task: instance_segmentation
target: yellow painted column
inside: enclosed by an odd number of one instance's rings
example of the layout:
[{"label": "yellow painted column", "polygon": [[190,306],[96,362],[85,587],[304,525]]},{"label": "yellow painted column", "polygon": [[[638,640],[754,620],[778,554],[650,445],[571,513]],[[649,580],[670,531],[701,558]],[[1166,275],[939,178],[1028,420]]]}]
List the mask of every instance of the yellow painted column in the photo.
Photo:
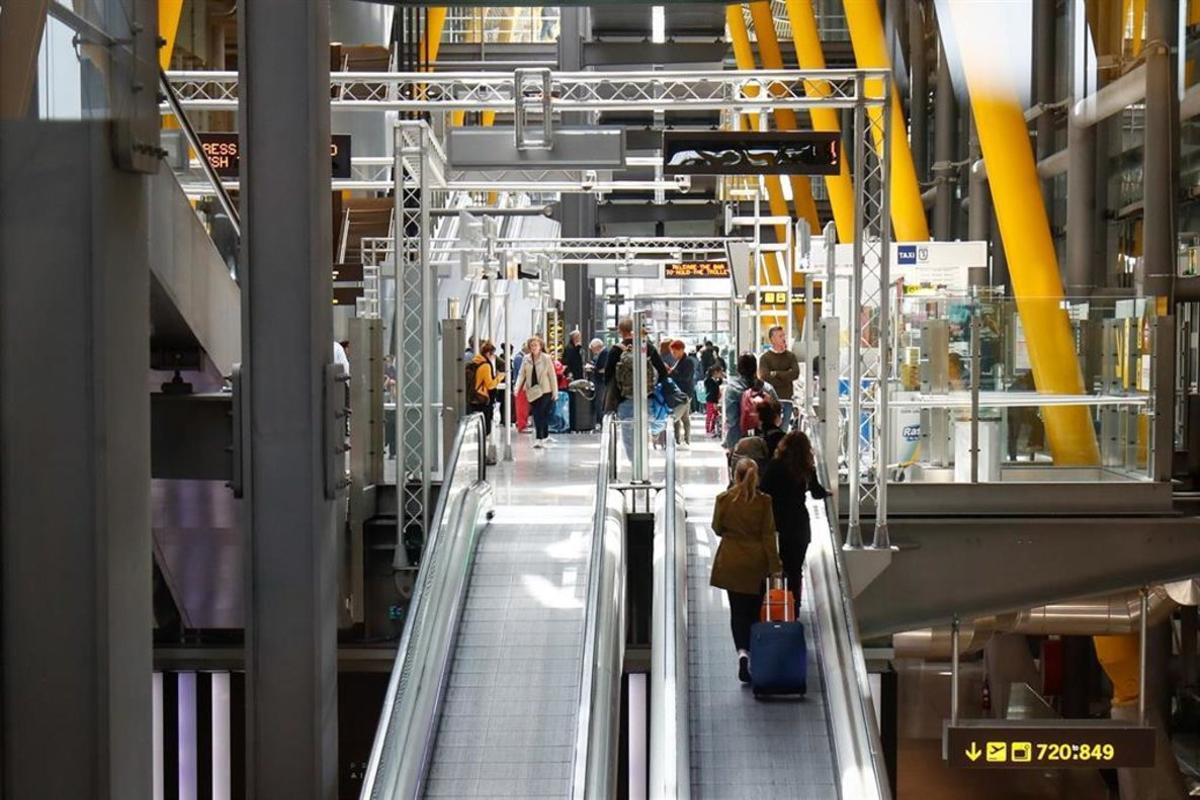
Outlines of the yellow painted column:
[{"label": "yellow painted column", "polygon": [[[826,64],[811,0],[787,0],[786,4],[799,68],[809,70],[826,69]],[[853,242],[854,233],[854,208],[853,187],[847,159],[842,158],[838,175],[825,176],[825,183],[839,239],[843,243]],[[840,114],[836,109],[815,107],[810,110],[812,128],[817,131],[840,132]],[[810,97],[825,97],[832,93],[828,83],[823,81],[810,81],[805,84],[806,95]]]},{"label": "yellow painted column", "polygon": [[[774,20],[769,1],[760,0],[749,4],[756,36],[762,67],[767,70],[783,70],[783,61],[775,29]],[[790,175],[789,179],[791,186],[796,218],[805,219],[814,233],[820,228],[815,201],[812,195],[810,179],[803,175]],[[780,130],[798,130],[798,124],[795,111],[788,109],[776,109],[774,115],[776,128]],[[775,87],[772,92],[783,92],[782,87]]]},{"label": "yellow painted column", "polygon": [[[757,69],[750,40],[741,5],[726,5],[726,19],[737,66],[740,70],[752,70]],[[782,189],[782,184],[779,175],[765,175],[764,181],[767,192],[769,212],[772,216],[791,217]],[[782,274],[779,261],[773,251],[763,255],[765,277],[760,275],[759,284],[782,285]],[[751,115],[743,115],[744,127],[750,130],[758,130],[758,119]],[[775,226],[777,241],[783,242],[787,236],[785,226]],[[772,324],[769,320],[763,324],[768,326]]]},{"label": "yellow painted column", "polygon": [[[914,164],[907,137],[907,127],[898,93],[893,91],[891,106],[891,215],[897,241],[915,241],[928,240],[930,235]],[[860,68],[891,69],[882,22],[876,0],[845,0],[845,11],[857,63]],[[882,109],[871,110],[877,152],[882,150]],[[882,88],[879,81],[869,81],[867,91],[874,96],[881,96]]]},{"label": "yellow painted column", "polygon": [[169,68],[178,32],[184,0],[159,0],[158,7],[158,29],[160,38],[165,42],[159,50],[159,61],[161,69],[165,70]]},{"label": "yellow painted column", "polygon": [[[1006,43],[972,28],[979,20],[963,13],[952,14],[940,24],[953,26],[956,33],[984,160],[987,166],[994,208],[1008,258],[1012,287],[1026,336],[1035,385],[1040,392],[1082,395],[1084,387],[1067,312],[1062,308],[1063,288],[1027,127],[1015,88],[1003,67]],[[1057,465],[1099,465],[1097,440],[1088,409],[1080,406],[1054,406],[1041,409],[1052,455]]]}]

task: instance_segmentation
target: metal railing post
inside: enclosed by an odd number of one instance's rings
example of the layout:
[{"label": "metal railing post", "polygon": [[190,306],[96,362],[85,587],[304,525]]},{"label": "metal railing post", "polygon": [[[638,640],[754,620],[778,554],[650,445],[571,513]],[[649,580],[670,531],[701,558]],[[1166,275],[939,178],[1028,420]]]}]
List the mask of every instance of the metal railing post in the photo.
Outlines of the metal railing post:
[{"label": "metal railing post", "polygon": [[632,477],[633,482],[644,482],[647,478],[647,465],[649,458],[647,401],[649,388],[646,384],[646,371],[647,365],[646,342],[643,335],[643,320],[646,312],[638,311],[633,314],[634,329],[633,334],[633,385],[634,389],[632,431],[633,440]]},{"label": "metal railing post", "polygon": [[515,419],[512,391],[513,382],[515,378],[512,374],[514,358],[516,349],[510,339],[511,298],[513,282],[506,277],[504,299],[505,303],[503,343],[506,371],[503,396],[504,408],[504,448],[503,457],[505,461],[513,461],[513,451],[512,442]]},{"label": "metal railing post", "polygon": [[970,326],[971,344],[971,409],[970,432],[970,477],[971,483],[979,483],[979,416],[981,381],[980,371],[981,359],[980,341],[981,325],[978,306],[973,306]]},{"label": "metal railing post", "polygon": [[952,620],[951,638],[952,660],[951,683],[951,725],[957,725],[959,720],[959,669],[960,621],[956,613]]},{"label": "metal railing post", "polygon": [[1139,653],[1139,675],[1138,716],[1139,724],[1143,726],[1147,725],[1147,707],[1146,702],[1147,680],[1147,645],[1148,587],[1143,585],[1140,589]]}]

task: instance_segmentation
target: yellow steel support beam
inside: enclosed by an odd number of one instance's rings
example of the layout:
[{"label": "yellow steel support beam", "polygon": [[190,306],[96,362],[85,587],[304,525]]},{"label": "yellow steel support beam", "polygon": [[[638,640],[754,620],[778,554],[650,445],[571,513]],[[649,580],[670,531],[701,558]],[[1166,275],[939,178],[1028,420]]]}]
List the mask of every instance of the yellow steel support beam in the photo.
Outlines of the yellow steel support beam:
[{"label": "yellow steel support beam", "polygon": [[[893,91],[891,106],[891,216],[897,239],[901,241],[929,240],[930,235],[914,164],[907,137],[907,127],[898,93]],[[845,0],[845,12],[857,63],[860,68],[891,69],[883,27],[876,0]],[[871,109],[876,150],[882,152],[882,109]],[[882,89],[879,81],[869,81],[867,91],[881,97]]]},{"label": "yellow steel support beam", "polygon": [[[1012,286],[1026,336],[1035,385],[1039,391],[1079,395],[1085,392],[1067,312],[1062,308],[1063,288],[1026,123],[1016,90],[1003,67],[1006,43],[1000,38],[990,38],[971,28],[980,21],[961,13],[950,15],[954,31],[943,30],[943,35],[956,32],[983,156],[987,167],[993,202],[1009,264]],[[1086,407],[1043,407],[1042,413],[1054,461],[1059,465],[1099,465],[1099,450],[1090,415]]]},{"label": "yellow steel support beam", "polygon": [[0,119],[21,119],[27,115],[37,71],[37,62],[44,31],[49,0],[26,0],[26,2],[7,3],[0,15]]},{"label": "yellow steel support beam", "polygon": [[447,15],[447,7],[432,6],[427,9],[424,30],[419,46],[419,52],[425,56],[430,71],[437,60]]},{"label": "yellow steel support beam", "polygon": [[160,67],[164,70],[169,69],[181,19],[184,0],[158,0],[158,33],[164,43],[159,50],[159,57]]},{"label": "yellow steel support beam", "polygon": [[[726,19],[738,69],[743,70],[752,70],[757,68],[748,31],[740,4],[726,6]],[[763,177],[767,192],[769,211],[772,216],[789,217],[790,213],[783,192],[779,175],[767,175]],[[764,265],[755,284],[783,285],[782,274],[779,262],[774,251],[763,254]],[[749,130],[759,129],[758,120],[749,115],[744,115],[744,127]],[[787,234],[785,226],[774,226],[777,242],[784,242]],[[764,320],[764,325],[769,324]]]},{"label": "yellow steel support beam", "polygon": [[[756,36],[762,67],[767,70],[783,70],[783,60],[776,33],[774,19],[770,3],[763,0],[749,4]],[[796,218],[806,219],[812,232],[819,231],[820,224],[809,178],[802,175],[789,175]],[[776,128],[780,130],[795,130],[799,128],[795,111],[788,109],[777,109],[774,114]],[[783,91],[780,87],[771,91]]]},{"label": "yellow steel support beam", "polygon": [[[807,70],[826,69],[826,64],[812,4],[813,0],[785,0],[799,67]],[[853,188],[846,159],[841,159],[839,174],[824,177],[839,240],[844,243],[852,242],[854,233],[854,207]],[[810,111],[813,130],[819,131],[840,132],[840,120],[838,110],[813,107]],[[810,81],[805,84],[806,95],[812,97],[829,96],[831,89],[825,81]]]},{"label": "yellow steel support beam", "polygon": [[1139,56],[1143,46],[1145,34],[1145,18],[1146,4],[1145,0],[1133,0],[1132,5],[1132,30],[1131,53],[1134,57]]}]

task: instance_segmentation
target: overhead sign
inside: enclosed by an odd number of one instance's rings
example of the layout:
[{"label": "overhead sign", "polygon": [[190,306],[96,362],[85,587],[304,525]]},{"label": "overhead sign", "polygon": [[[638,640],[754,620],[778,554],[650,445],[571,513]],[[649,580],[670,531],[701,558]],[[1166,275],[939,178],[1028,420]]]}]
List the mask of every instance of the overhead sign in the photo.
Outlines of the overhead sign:
[{"label": "overhead sign", "polygon": [[[239,178],[240,152],[239,137],[237,133],[198,133],[204,155],[220,178]],[[351,178],[351,135],[336,134],[331,137],[330,151],[333,178]]]},{"label": "overhead sign", "polygon": [[1031,720],[1019,723],[988,724],[986,719],[956,726],[946,725],[943,754],[951,767],[966,768],[1049,769],[1074,768],[1145,768],[1154,766],[1155,733],[1153,728],[1109,722],[1046,720]]},{"label": "overhead sign", "polygon": [[841,159],[840,134],[833,132],[805,131],[728,131],[706,132],[668,131],[663,134],[663,170],[665,174],[732,175],[789,174],[816,175],[839,174]]},{"label": "overhead sign", "polygon": [[730,278],[729,264],[725,261],[685,261],[683,262],[669,263],[665,265],[665,278]]}]

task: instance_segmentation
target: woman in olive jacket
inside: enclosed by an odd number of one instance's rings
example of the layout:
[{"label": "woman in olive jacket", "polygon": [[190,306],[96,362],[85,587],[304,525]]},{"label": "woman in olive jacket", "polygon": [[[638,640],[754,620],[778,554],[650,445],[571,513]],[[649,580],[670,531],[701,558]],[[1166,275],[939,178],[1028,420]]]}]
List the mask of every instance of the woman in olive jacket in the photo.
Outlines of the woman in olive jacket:
[{"label": "woman in olive jacket", "polygon": [[721,539],[713,564],[710,584],[727,592],[730,608],[731,628],[738,655],[738,678],[743,682],[749,682],[750,627],[757,621],[762,600],[764,579],[780,572],[782,566],[777,546],[775,522],[770,498],[758,490],[758,467],[752,459],[744,458],[737,462],[734,473],[735,481],[731,488],[717,497],[712,525],[714,531]]},{"label": "woman in olive jacket", "polygon": [[829,493],[818,481],[811,441],[803,432],[793,431],[784,436],[763,473],[760,489],[771,497],[774,517],[779,536],[778,544],[784,572],[795,601],[796,614],[798,619],[802,590],[802,572],[807,549],[811,539],[810,520],[806,504],[806,493],[810,493],[815,500],[825,499]]}]

